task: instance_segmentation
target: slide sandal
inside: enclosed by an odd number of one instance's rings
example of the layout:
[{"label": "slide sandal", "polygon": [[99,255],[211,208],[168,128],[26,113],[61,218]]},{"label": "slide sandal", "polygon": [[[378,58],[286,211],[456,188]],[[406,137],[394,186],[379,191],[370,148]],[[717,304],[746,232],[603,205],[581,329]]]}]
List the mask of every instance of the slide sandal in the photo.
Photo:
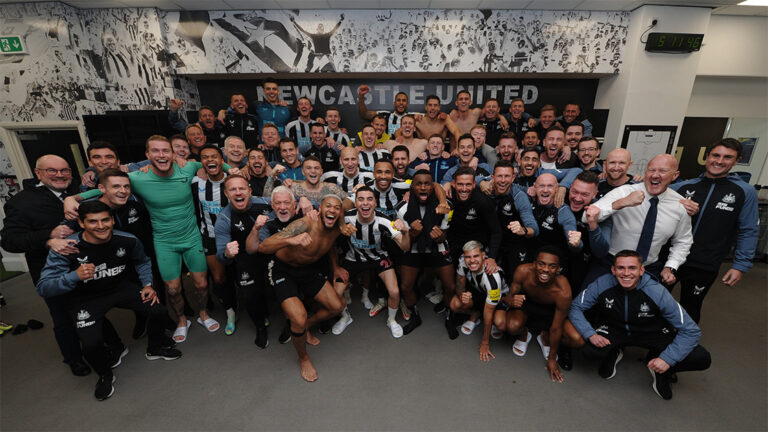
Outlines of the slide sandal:
[{"label": "slide sandal", "polygon": [[210,332],[214,332],[218,330],[220,326],[218,322],[214,319],[213,318],[209,318],[204,321],[199,317],[198,316],[197,321],[197,322],[204,327]]},{"label": "slide sandal", "polygon": [[463,323],[461,327],[461,330],[463,334],[467,335],[471,335],[475,328],[480,322],[480,321],[479,317],[476,321],[468,320]]},{"label": "slide sandal", "polygon": [[537,335],[537,341],[541,347],[542,353],[544,356],[545,360],[548,360],[549,358],[550,351],[550,347],[544,345],[541,335]]},{"label": "slide sandal", "polygon": [[179,343],[186,341],[187,337],[188,331],[191,325],[191,321],[188,319],[185,327],[177,327],[174,332],[172,338],[174,342]]},{"label": "slide sandal", "polygon": [[527,352],[528,346],[532,338],[532,334],[529,332],[527,332],[526,341],[516,340],[513,345],[513,351],[516,355],[521,357],[525,356],[526,352]]}]

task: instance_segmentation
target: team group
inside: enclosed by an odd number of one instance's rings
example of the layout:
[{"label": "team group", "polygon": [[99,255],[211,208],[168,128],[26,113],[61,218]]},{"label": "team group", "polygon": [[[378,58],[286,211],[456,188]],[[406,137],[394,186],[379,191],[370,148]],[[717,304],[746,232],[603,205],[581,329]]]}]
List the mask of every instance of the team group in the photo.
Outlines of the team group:
[{"label": "team group", "polygon": [[[510,337],[514,354],[524,356],[534,336],[540,346],[551,380],[563,382],[562,371],[572,369],[572,347],[600,360],[599,376],[613,378],[626,346],[644,347],[655,393],[670,400],[677,372],[708,369],[711,355],[698,344],[701,334],[698,325],[703,299],[718,277],[721,263],[735,245],[733,263],[720,280],[734,286],[750,268],[758,236],[756,191],[731,170],[742,155],[740,142],[728,138],[707,146],[705,174],[681,182],[676,159],[664,153],[651,159],[643,176],[630,176],[631,154],[616,148],[600,159],[601,146],[576,102],[567,104],[559,117],[555,106],[545,105],[534,117],[517,98],[504,114],[495,98],[474,109],[469,92],[458,92],[454,109],[444,114],[437,96],[427,96],[424,113],[409,113],[407,94],[396,94],[393,112],[370,112],[364,103],[369,86],[359,86],[359,115],[369,122],[351,139],[336,108],[327,107],[324,118],[312,118],[312,101],[300,97],[295,120],[272,78],[263,82],[264,101],[249,107],[243,95],[234,94],[227,110],[199,109],[199,121],[189,125],[178,115],[183,102],[172,99],[168,121],[183,134],[148,137],[145,161],[122,165],[114,145],[96,140],[87,148],[89,167],[77,191],[68,162],[50,154],[37,159],[34,179],[6,204],[0,246],[11,252],[24,252],[37,292],[47,301],[61,353],[75,375],[99,374],[95,396],[101,401],[114,394],[114,372],[127,350],[105,313],[115,307],[135,310],[135,338],[148,333],[147,360],[180,358],[176,344],[186,341],[193,316],[210,333],[221,325],[208,314],[210,291],[226,309],[225,334],[235,333],[239,297],[256,327],[255,345],[268,347],[269,300],[275,297],[287,320],[278,341],[293,341],[303,379],[314,382],[318,376],[306,348],[320,342],[309,330],[340,335],[352,323],[350,285],[362,286],[362,302],[372,318],[386,309],[386,325],[394,339],[409,334],[423,323],[418,299],[425,297],[443,317],[449,338],[470,334],[481,324],[480,360],[491,361],[490,340]],[[182,275],[188,271],[194,288],[185,295]],[[679,281],[680,304],[669,294]]]}]

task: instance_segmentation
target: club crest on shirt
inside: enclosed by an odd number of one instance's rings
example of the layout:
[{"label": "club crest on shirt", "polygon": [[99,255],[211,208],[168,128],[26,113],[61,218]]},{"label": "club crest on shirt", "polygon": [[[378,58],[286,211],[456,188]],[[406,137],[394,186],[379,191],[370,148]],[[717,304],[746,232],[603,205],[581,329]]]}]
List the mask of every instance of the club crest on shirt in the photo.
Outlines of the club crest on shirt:
[{"label": "club crest on shirt", "polygon": [[77,317],[78,321],[82,321],[86,320],[91,317],[90,316],[89,312],[83,309],[82,309],[78,312]]},{"label": "club crest on shirt", "polygon": [[123,248],[119,248],[116,252],[116,256],[119,258],[121,258],[125,256],[126,252],[127,251]]},{"label": "club crest on shirt", "polygon": [[503,206],[502,210],[502,214],[506,216],[508,216],[512,215],[512,203],[507,203]]},{"label": "club crest on shirt", "polygon": [[129,217],[133,217],[137,216],[137,212],[138,213],[136,208],[131,208],[128,213]]},{"label": "club crest on shirt", "polygon": [[638,318],[644,317],[649,318],[654,316],[654,314],[650,313],[650,306],[645,302],[644,302],[640,305],[639,309],[640,311],[638,314]]},{"label": "club crest on shirt", "polygon": [[472,220],[476,219],[477,215],[475,208],[471,208],[467,213],[466,218],[468,220]]},{"label": "club crest on shirt", "polygon": [[549,230],[553,230],[554,216],[555,215],[550,215],[545,218],[545,220],[541,223],[541,227],[546,229]]},{"label": "club crest on shirt", "polygon": [[715,207],[717,209],[723,210],[731,212],[735,210],[735,208],[729,205],[735,203],[736,199],[735,195],[732,193],[730,193],[721,198],[720,202],[717,203]]}]

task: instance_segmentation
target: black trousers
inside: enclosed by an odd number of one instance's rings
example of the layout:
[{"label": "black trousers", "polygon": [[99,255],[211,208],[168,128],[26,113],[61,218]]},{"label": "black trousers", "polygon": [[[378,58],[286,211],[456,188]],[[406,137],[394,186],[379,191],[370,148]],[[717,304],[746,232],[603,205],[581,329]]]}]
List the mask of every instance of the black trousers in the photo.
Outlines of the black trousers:
[{"label": "black trousers", "polygon": [[103,375],[110,371],[109,352],[105,346],[105,335],[103,329],[106,313],[114,307],[132,310],[148,316],[148,348],[155,348],[161,346],[163,339],[163,330],[162,319],[167,312],[164,306],[158,303],[153,305],[142,301],[140,292],[141,288],[137,284],[125,282],[108,292],[73,298],[71,303],[70,316],[75,323],[77,335],[83,342],[83,352],[87,361],[99,375]]},{"label": "black trousers", "polygon": [[698,323],[700,319],[702,305],[705,297],[715,281],[718,275],[718,271],[708,271],[683,265],[678,270],[676,276],[681,285],[680,302],[681,306],[685,309],[694,321]]},{"label": "black trousers", "polygon": [[[586,358],[602,359],[615,350],[630,346],[634,346],[648,349],[646,360],[648,361],[659,356],[674,339],[675,334],[640,334],[634,333],[630,335],[621,329],[614,329],[603,326],[598,334],[610,340],[611,344],[600,349],[587,341],[582,351]],[[711,363],[710,353],[700,345],[697,345],[683,360],[670,367],[669,372],[676,372],[705,370],[709,368]]]},{"label": "black trousers", "polygon": [[[53,327],[54,335],[65,362],[70,363],[82,360],[83,355],[79,338],[71,316],[71,311],[73,298],[71,294],[66,294],[58,296],[45,298],[53,323]],[[103,341],[110,346],[121,346],[122,342],[114,327],[110,321],[105,318],[102,322]]]}]

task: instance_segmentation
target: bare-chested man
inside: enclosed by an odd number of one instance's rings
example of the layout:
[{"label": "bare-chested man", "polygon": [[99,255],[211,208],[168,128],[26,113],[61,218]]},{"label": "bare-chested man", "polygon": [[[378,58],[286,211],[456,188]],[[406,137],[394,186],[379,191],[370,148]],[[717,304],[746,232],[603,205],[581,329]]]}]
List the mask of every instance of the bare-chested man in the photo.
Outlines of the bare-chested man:
[{"label": "bare-chested man", "polygon": [[[469,108],[472,104],[471,94],[465,90],[460,90],[456,97],[456,108],[450,112],[450,118],[458,128],[461,134],[470,133],[472,127],[478,124],[478,121],[483,114],[483,109],[478,107],[474,108]],[[508,127],[508,121],[497,113],[497,118],[502,129],[506,130]]]},{"label": "bare-chested man", "polygon": [[[318,379],[317,373],[307,352],[306,344],[317,345],[320,341],[307,332],[313,325],[341,313],[344,307],[344,301],[335,291],[325,275],[327,271],[321,258],[327,255],[333,270],[334,280],[339,270],[337,253],[334,246],[337,238],[341,234],[340,225],[342,214],[342,204],[340,199],[333,194],[322,198],[319,217],[315,220],[307,216],[293,222],[280,232],[269,237],[260,244],[259,251],[265,254],[275,254],[275,258],[269,265],[268,276],[285,315],[290,322],[290,331],[293,343],[299,358],[301,377],[310,383]],[[312,298],[317,302],[318,308],[314,315],[308,318],[306,309],[303,302]]]},{"label": "bare-chested man", "polygon": [[418,156],[425,152],[427,148],[427,140],[414,137],[414,134],[416,130],[414,116],[409,114],[402,117],[398,136],[384,143],[383,148],[392,153],[393,148],[399,145],[403,145],[408,148],[410,158],[409,162],[412,162],[418,158]]},{"label": "bare-chested man", "polygon": [[426,98],[425,111],[425,115],[417,117],[415,126],[421,138],[430,137],[438,133],[444,141],[448,134],[452,136],[451,143],[451,150],[455,149],[455,141],[461,134],[459,129],[447,114],[440,112],[440,99],[435,95],[428,95]]},{"label": "bare-chested man", "polygon": [[512,348],[517,356],[524,356],[532,337],[528,329],[541,333],[536,337],[547,362],[547,369],[552,380],[563,381],[562,375],[557,362],[557,353],[563,333],[563,326],[568,313],[571,301],[571,290],[567,278],[559,274],[560,270],[560,260],[557,249],[546,246],[538,249],[533,263],[518,265],[510,286],[509,294],[502,299],[502,303],[509,307],[508,311],[499,310],[494,315],[494,323],[499,330],[506,328],[509,333],[518,337]]}]

